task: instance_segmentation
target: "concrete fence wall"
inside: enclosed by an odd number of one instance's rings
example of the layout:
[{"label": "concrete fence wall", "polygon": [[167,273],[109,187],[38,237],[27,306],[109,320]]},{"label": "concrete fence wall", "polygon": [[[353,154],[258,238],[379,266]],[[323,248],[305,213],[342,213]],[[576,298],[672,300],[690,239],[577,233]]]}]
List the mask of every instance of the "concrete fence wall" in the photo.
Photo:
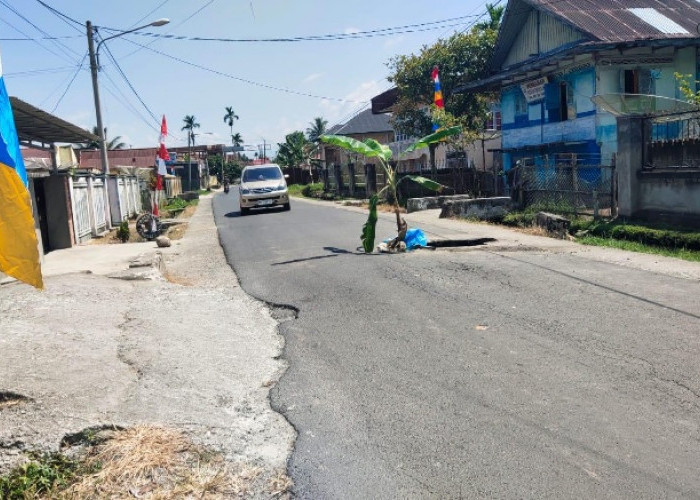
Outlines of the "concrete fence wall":
[{"label": "concrete fence wall", "polygon": [[[667,167],[659,167],[651,164],[648,157],[648,146],[651,142],[650,127],[644,123],[648,118],[638,117],[619,117],[618,122],[618,148],[617,161],[619,212],[620,217],[637,218],[652,221],[700,227],[700,168],[691,166]],[[680,143],[675,146],[681,148],[684,144]]]}]

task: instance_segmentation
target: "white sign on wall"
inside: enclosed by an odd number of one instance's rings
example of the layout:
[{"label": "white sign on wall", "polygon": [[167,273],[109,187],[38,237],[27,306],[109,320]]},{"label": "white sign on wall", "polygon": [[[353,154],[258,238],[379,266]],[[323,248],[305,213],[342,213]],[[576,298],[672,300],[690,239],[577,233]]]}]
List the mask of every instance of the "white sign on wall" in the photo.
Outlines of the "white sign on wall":
[{"label": "white sign on wall", "polygon": [[520,85],[522,91],[524,95],[527,102],[530,103],[538,102],[543,100],[545,96],[545,86],[548,82],[548,80],[545,76],[540,78],[524,83]]}]

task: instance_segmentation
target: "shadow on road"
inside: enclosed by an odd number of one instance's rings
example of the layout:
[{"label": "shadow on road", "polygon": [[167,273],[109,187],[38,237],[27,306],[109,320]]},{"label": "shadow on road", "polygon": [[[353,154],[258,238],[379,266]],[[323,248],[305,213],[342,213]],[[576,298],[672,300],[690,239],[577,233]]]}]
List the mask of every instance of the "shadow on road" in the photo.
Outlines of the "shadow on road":
[{"label": "shadow on road", "polygon": [[[273,266],[277,266],[308,261],[324,259],[328,258],[337,257],[340,255],[368,255],[363,252],[357,251],[351,251],[336,247],[328,246],[322,248],[326,251],[331,253],[326,255],[321,255],[309,257],[290,260],[271,264]],[[233,214],[237,214],[234,211]]]}]

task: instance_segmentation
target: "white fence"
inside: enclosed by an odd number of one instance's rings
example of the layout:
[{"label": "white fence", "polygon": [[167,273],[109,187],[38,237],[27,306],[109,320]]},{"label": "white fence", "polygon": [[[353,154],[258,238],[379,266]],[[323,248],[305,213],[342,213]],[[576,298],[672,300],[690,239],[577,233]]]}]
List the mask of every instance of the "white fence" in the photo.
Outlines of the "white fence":
[{"label": "white fence", "polygon": [[87,178],[82,177],[73,179],[72,188],[72,193],[74,221],[74,231],[77,242],[82,242],[91,239],[92,235],[92,227],[90,217],[91,208],[89,201],[89,187]]},{"label": "white fence", "polygon": [[[75,240],[80,244],[105,231],[107,225],[106,202],[106,186],[103,178],[88,176],[73,176],[71,184],[71,194]],[[142,209],[139,181],[135,176],[126,177],[121,175],[116,180],[121,220],[137,216]]]},{"label": "white fence", "polygon": [[103,179],[94,177],[92,187],[93,201],[95,220],[96,232],[100,233],[104,231],[106,227],[105,193],[105,187]]}]

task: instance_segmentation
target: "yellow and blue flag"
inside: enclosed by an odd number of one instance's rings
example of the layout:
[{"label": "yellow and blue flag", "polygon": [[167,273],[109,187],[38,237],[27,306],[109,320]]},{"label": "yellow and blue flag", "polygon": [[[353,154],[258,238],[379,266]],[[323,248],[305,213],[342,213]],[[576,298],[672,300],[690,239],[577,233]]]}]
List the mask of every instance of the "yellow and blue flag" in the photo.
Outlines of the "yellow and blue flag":
[{"label": "yellow and blue flag", "polygon": [[2,66],[0,61],[0,271],[17,279],[41,289],[43,286],[38,245],[35,229],[27,176],[21,152],[13,115],[2,72]]}]

